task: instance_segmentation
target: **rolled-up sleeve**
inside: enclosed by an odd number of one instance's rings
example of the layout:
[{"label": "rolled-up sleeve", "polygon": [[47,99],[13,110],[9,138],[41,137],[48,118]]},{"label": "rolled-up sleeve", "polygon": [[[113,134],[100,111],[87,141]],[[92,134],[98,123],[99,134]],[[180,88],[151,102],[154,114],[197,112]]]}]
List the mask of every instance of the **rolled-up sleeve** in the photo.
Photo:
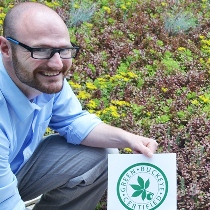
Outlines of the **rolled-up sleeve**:
[{"label": "rolled-up sleeve", "polygon": [[21,210],[25,209],[25,206],[23,201],[22,201],[17,188],[17,181],[16,177],[11,170],[9,162],[9,143],[2,131],[0,128],[0,209],[5,210]]},{"label": "rolled-up sleeve", "polygon": [[100,118],[99,118],[95,115],[88,112],[84,110],[82,110],[82,107],[79,101],[73,92],[67,81],[65,79],[64,84],[64,86],[62,90],[55,98],[53,108],[53,112],[51,120],[49,126],[50,127],[54,130],[55,130],[61,135],[65,137],[69,143],[76,144],[80,144],[93,128],[101,122]]}]

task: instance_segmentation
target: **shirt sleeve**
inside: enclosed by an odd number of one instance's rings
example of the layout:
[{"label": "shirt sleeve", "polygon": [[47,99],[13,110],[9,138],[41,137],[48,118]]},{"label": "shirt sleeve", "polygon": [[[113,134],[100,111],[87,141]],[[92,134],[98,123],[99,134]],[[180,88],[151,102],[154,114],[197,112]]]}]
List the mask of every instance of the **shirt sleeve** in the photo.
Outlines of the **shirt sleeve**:
[{"label": "shirt sleeve", "polygon": [[17,185],[17,181],[16,177],[11,170],[9,162],[9,144],[8,140],[2,130],[1,125],[0,127],[0,209],[9,210],[23,210],[25,209],[25,205],[23,201],[22,201],[18,191]]},{"label": "shirt sleeve", "polygon": [[55,130],[61,135],[65,137],[69,143],[76,144],[80,144],[92,129],[102,121],[95,115],[83,110],[81,105],[75,94],[73,92],[70,86],[66,80],[64,80],[64,85],[62,91],[57,95],[56,96],[54,101],[52,117],[49,126],[50,127],[54,130]]}]

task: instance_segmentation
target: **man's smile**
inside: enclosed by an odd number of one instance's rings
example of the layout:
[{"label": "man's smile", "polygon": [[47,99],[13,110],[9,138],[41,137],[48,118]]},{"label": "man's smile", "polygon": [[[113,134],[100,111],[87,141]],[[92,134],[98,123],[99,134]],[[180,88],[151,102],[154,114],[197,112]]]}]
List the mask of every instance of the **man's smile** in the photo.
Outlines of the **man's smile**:
[{"label": "man's smile", "polygon": [[39,73],[45,76],[57,76],[62,72],[58,71],[52,72],[53,71],[50,71],[46,72],[41,72]]}]

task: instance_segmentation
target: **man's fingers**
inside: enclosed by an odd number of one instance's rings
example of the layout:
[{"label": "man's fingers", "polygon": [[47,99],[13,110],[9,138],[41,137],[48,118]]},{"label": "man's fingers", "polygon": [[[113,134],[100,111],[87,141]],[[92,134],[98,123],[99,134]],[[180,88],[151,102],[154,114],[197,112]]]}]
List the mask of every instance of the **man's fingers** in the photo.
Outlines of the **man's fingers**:
[{"label": "man's fingers", "polygon": [[151,139],[151,141],[146,145],[148,149],[149,148],[152,152],[153,153],[157,150],[158,144],[156,141],[156,140]]},{"label": "man's fingers", "polygon": [[158,144],[155,140],[151,139],[147,139],[147,141],[142,143],[138,144],[138,149],[137,149],[133,152],[134,154],[141,153],[149,157],[152,157],[156,150],[157,150]]},{"label": "man's fingers", "polygon": [[147,156],[150,157],[152,157],[154,153],[154,152],[149,149],[146,147],[145,147],[142,153]]},{"label": "man's fingers", "polygon": [[149,157],[152,157],[154,152],[156,152],[152,150],[146,146],[142,144],[139,144],[138,146],[138,150],[136,150],[135,149],[134,154],[143,154]]}]

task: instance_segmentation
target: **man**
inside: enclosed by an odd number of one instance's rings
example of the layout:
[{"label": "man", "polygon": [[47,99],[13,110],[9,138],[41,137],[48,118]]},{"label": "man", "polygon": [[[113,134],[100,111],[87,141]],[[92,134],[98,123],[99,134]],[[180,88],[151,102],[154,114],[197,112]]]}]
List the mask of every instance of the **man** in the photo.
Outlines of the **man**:
[{"label": "man", "polygon": [[[151,157],[157,148],[157,144],[155,140],[132,134],[121,129],[107,125],[94,115],[82,110],[79,102],[64,78],[72,63],[72,58],[76,56],[78,49],[71,45],[67,27],[57,13],[44,5],[30,2],[25,2],[17,5],[9,11],[4,21],[3,34],[0,38],[1,61],[0,66],[0,210],[21,210],[26,208],[23,201],[32,199],[42,194],[40,202],[35,205],[34,210],[93,210],[103,194],[107,186],[107,154],[117,153],[117,149],[107,149],[110,148],[123,148],[128,147],[137,152]],[[59,134],[43,138],[45,131],[48,126]]]}]

